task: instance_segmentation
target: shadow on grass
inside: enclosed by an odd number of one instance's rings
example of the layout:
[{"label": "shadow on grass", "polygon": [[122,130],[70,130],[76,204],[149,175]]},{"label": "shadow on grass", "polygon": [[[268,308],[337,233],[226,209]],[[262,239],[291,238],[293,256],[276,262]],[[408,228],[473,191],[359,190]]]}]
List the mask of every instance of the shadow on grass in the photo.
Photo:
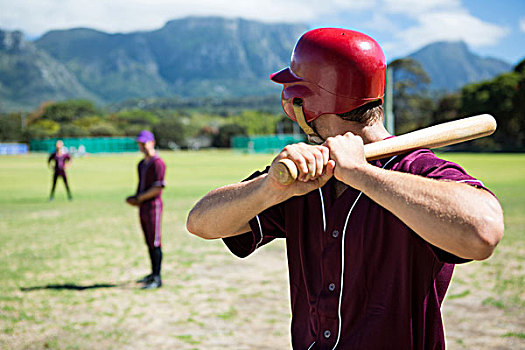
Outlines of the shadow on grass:
[{"label": "shadow on grass", "polygon": [[115,284],[100,283],[89,285],[80,285],[67,283],[65,284],[49,284],[44,286],[22,287],[19,289],[24,292],[28,292],[38,290],[77,290],[79,291],[91,289],[97,289],[110,288],[119,287],[127,285],[127,283]]}]

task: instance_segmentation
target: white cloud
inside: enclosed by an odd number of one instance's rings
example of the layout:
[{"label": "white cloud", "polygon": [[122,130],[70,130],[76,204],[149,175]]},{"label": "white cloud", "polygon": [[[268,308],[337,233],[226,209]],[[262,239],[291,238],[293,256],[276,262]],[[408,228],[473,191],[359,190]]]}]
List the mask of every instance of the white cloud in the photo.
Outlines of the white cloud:
[{"label": "white cloud", "polygon": [[406,54],[427,44],[437,41],[464,41],[471,47],[479,48],[479,47],[496,45],[509,33],[509,29],[492,23],[486,22],[472,15],[463,6],[459,0],[430,0],[426,1],[412,0],[384,0],[384,8],[388,14],[405,16],[414,23],[392,34],[392,41],[385,43],[385,48],[389,48],[390,53],[394,56]]},{"label": "white cloud", "polygon": [[525,18],[521,18],[519,24],[520,30],[523,32],[525,32]]},{"label": "white cloud", "polygon": [[140,30],[149,30],[162,27],[166,21],[187,16],[207,16],[240,17],[268,22],[296,22],[307,23],[323,16],[327,17],[336,14],[342,10],[359,10],[368,9],[374,6],[374,1],[358,0],[354,1],[338,0],[233,0],[225,1],[203,0],[80,0],[35,0],[0,0],[0,27],[6,29],[19,29],[29,34],[36,35],[52,29],[62,29],[76,27],[89,27],[109,32],[126,32]]},{"label": "white cloud", "polygon": [[456,40],[461,40],[473,47],[478,47],[487,46],[495,44],[508,33],[508,29],[489,23],[484,22],[476,18],[465,12],[434,12],[421,15],[418,19],[418,24],[398,34],[397,37],[401,39],[407,49],[414,49],[435,41]]},{"label": "white cloud", "polygon": [[[156,29],[162,27],[168,20],[190,16],[208,16],[239,17],[267,22],[297,22],[328,26],[341,25],[365,31],[373,36],[378,35],[383,36],[381,43],[390,57],[406,54],[424,45],[437,40],[462,40],[472,47],[479,47],[495,45],[508,33],[509,29],[482,20],[470,14],[460,0],[258,0],[109,0],[0,0],[0,28],[11,30],[19,29],[32,36],[38,35],[52,29],[63,29],[75,27],[88,27],[112,33]],[[520,29],[525,32],[525,17],[520,22]]]},{"label": "white cloud", "polygon": [[390,13],[401,14],[413,17],[432,11],[437,11],[445,9],[452,10],[456,10],[461,9],[461,4],[460,0],[424,0],[426,1],[418,0],[383,0],[383,7],[385,12]]},{"label": "white cloud", "polygon": [[402,29],[399,24],[392,20],[391,17],[383,13],[378,12],[374,12],[369,20],[362,24],[362,28],[370,30],[378,31],[388,33],[395,33]]}]

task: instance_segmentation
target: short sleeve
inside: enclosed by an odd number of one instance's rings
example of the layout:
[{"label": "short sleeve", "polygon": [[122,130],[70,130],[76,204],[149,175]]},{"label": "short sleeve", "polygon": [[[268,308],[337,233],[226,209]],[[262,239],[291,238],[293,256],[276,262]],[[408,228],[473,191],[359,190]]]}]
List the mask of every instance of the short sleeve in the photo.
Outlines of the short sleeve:
[{"label": "short sleeve", "polygon": [[153,181],[152,186],[156,186],[165,187],[165,179],[164,181],[165,173],[165,168],[166,170],[165,163],[161,160],[163,159],[157,158],[159,159],[156,159],[153,166],[154,166],[154,177]]},{"label": "short sleeve", "polygon": [[[481,181],[468,174],[462,167],[455,163],[438,158],[434,153],[428,150],[420,150],[411,153],[404,158],[401,162],[401,171],[405,171],[414,174],[438,180],[449,181],[460,183],[465,183],[485,190],[492,194]],[[433,245],[429,244],[438,259],[443,262],[456,264],[472,261],[458,257]]]},{"label": "short sleeve", "polygon": [[[249,223],[251,231],[240,235],[223,238],[223,241],[231,252],[237,256],[243,258],[249,255],[262,246],[271,242],[276,238],[285,238],[283,203],[270,207],[254,217]],[[268,167],[262,172],[258,171],[254,173],[243,181],[247,181],[257,177],[268,171]]]},{"label": "short sleeve", "polygon": [[488,190],[481,181],[469,175],[462,167],[455,163],[438,158],[434,153],[428,150],[419,150],[407,156],[408,159],[403,161],[403,166],[407,172],[438,180],[455,181],[453,182],[465,183]]}]

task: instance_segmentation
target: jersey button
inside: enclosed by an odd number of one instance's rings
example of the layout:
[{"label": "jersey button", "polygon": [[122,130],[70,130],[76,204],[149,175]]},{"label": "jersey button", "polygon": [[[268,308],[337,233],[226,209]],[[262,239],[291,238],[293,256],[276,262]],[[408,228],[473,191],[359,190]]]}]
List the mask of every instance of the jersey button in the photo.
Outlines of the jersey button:
[{"label": "jersey button", "polygon": [[331,334],[332,333],[328,330],[325,330],[323,334],[326,339],[330,338]]},{"label": "jersey button", "polygon": [[328,287],[329,291],[333,292],[335,289],[335,285],[334,283],[330,283]]},{"label": "jersey button", "polygon": [[339,232],[338,230],[334,230],[332,233],[332,237],[337,238],[339,236]]}]

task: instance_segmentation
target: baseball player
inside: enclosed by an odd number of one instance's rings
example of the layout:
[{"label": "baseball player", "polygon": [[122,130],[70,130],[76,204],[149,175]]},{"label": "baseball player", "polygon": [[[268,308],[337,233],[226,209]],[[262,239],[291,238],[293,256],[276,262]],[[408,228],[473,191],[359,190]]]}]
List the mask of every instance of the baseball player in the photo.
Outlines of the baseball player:
[{"label": "baseball player", "polygon": [[[282,104],[286,115],[299,124],[315,144],[309,145],[302,143],[286,146],[265,171],[255,173],[245,181],[214,189],[198,202],[189,214],[187,227],[190,232],[207,239],[222,238],[233,254],[244,257],[276,238],[286,238],[292,312],[291,334],[293,349],[444,349],[445,343],[440,309],[456,263],[489,258],[503,234],[503,216],[498,200],[476,179],[469,175],[458,165],[438,158],[430,150],[419,150],[370,162],[365,161],[363,145],[391,137],[384,127],[382,107],[386,68],[385,58],[381,47],[367,35],[346,29],[322,28],[306,32],[295,45],[290,67],[269,76],[273,81],[283,85]],[[278,182],[275,164],[284,157],[292,160],[299,169],[298,181],[286,186]]]},{"label": "baseball player", "polygon": [[71,202],[72,196],[68,183],[66,173],[66,168],[72,161],[70,156],[68,153],[64,153],[64,145],[62,140],[57,140],[55,147],[55,152],[51,153],[48,159],[48,167],[53,160],[54,164],[53,168],[54,170],[52,186],[49,201],[53,201],[55,192],[56,184],[58,177],[60,177],[63,179],[66,189],[68,198]]},{"label": "baseball player", "polygon": [[161,275],[162,249],[161,251],[161,221],[163,204],[161,198],[162,189],[165,187],[164,175],[165,177],[165,165],[162,159],[156,155],[154,135],[150,131],[144,130],[138,134],[136,140],[140,150],[144,155],[144,159],[139,162],[138,167],[138,173],[139,181],[136,193],[135,195],[127,197],[126,202],[134,206],[138,206],[141,225],[149,252],[151,263],[152,273],[137,281],[143,284],[143,289],[155,289],[162,286]]}]

